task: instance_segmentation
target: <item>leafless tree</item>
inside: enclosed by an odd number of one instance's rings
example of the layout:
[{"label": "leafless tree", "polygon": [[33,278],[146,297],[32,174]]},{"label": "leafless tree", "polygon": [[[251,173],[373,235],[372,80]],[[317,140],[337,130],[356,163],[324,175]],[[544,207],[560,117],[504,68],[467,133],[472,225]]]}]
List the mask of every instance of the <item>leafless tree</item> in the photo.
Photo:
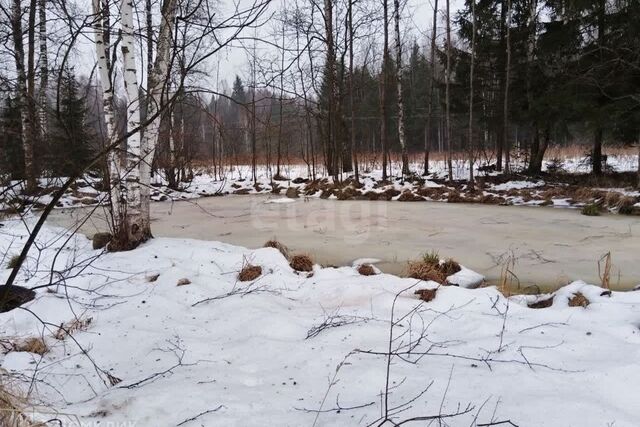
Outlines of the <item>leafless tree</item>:
[{"label": "leafless tree", "polygon": [[406,143],[404,108],[402,83],[403,75],[402,52],[402,43],[400,29],[401,14],[400,5],[400,0],[394,0],[394,6],[395,37],[396,69],[397,91],[398,121],[398,136],[401,148],[402,166],[402,175],[406,177],[409,173],[409,164]]},{"label": "leafless tree", "polygon": [[470,54],[469,101],[468,135],[469,170],[469,184],[472,188],[474,184],[474,154],[473,131],[474,85],[475,48],[476,32],[476,19],[475,0],[471,0],[472,16],[472,37]]},{"label": "leafless tree", "polygon": [[438,0],[434,0],[433,9],[433,16],[431,33],[430,48],[429,77],[428,75],[428,111],[425,135],[424,160],[424,174],[425,176],[429,174],[429,154],[431,146],[432,126],[434,97],[435,75],[435,66],[436,42],[437,28],[438,6]]},{"label": "leafless tree", "polygon": [[451,140],[452,135],[451,134],[450,89],[452,72],[451,71],[451,28],[450,5],[450,0],[446,0],[446,59],[445,82],[445,110],[446,108],[445,116],[446,124],[445,137],[447,145],[447,159],[448,175],[449,181],[453,181],[453,169],[452,158],[453,154]]}]

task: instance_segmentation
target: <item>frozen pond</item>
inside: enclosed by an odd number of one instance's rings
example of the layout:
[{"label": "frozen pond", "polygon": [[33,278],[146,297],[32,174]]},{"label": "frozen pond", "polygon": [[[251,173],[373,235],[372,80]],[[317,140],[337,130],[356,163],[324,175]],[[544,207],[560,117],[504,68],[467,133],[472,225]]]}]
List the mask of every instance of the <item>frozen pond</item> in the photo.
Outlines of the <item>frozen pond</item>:
[{"label": "frozen pond", "polygon": [[[381,260],[377,265],[385,272],[402,274],[408,260],[416,258],[423,252],[437,250],[442,257],[450,257],[483,274],[493,283],[499,279],[502,267],[510,256],[516,260],[514,271],[523,287],[535,284],[543,288],[558,287],[578,278],[599,285],[598,259],[611,250],[613,265],[610,283],[617,288],[629,288],[640,284],[640,218],[617,215],[587,217],[572,209],[563,209],[421,202],[349,201],[302,199],[284,203],[280,196],[226,196],[175,202],[152,203],[152,230],[155,236],[181,237],[220,241],[250,247],[260,247],[267,240],[275,237],[294,251],[310,253],[316,262],[327,265],[347,265],[358,258],[376,258]],[[86,209],[55,210],[49,223],[67,226],[86,213]],[[103,212],[98,211],[80,230],[88,235],[105,228]]]}]

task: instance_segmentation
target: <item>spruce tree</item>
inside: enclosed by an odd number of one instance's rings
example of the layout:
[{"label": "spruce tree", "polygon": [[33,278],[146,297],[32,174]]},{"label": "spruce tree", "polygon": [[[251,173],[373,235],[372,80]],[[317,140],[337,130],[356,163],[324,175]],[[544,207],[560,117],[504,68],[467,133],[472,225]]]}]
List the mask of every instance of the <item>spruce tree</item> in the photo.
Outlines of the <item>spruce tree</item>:
[{"label": "spruce tree", "polygon": [[80,172],[87,165],[91,155],[90,147],[93,137],[89,128],[86,123],[87,109],[84,98],[80,94],[79,85],[72,68],[63,71],[60,94],[60,108],[55,121],[55,129],[52,136],[51,159],[50,166],[54,175],[67,176]]},{"label": "spruce tree", "polygon": [[0,172],[2,178],[7,177],[11,179],[24,179],[24,167],[21,131],[20,110],[14,98],[8,96],[5,101],[0,116]]}]

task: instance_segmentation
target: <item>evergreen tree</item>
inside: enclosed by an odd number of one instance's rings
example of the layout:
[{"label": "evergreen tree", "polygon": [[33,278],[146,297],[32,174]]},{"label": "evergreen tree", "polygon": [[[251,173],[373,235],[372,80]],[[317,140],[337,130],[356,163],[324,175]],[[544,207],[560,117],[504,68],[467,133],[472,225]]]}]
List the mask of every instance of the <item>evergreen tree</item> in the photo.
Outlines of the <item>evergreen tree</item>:
[{"label": "evergreen tree", "polygon": [[11,179],[24,179],[24,167],[21,131],[20,110],[14,98],[8,96],[2,109],[0,117],[0,174],[8,176]]},{"label": "evergreen tree", "polygon": [[87,109],[84,99],[79,92],[79,85],[72,68],[63,71],[60,94],[60,111],[56,118],[54,131],[51,140],[51,160],[49,164],[54,176],[68,176],[80,172],[88,163],[92,153],[91,147],[94,136],[86,123]]},{"label": "evergreen tree", "polygon": [[232,94],[231,96],[234,101],[240,104],[243,104],[247,102],[247,97],[243,83],[240,77],[236,75],[233,85]]}]

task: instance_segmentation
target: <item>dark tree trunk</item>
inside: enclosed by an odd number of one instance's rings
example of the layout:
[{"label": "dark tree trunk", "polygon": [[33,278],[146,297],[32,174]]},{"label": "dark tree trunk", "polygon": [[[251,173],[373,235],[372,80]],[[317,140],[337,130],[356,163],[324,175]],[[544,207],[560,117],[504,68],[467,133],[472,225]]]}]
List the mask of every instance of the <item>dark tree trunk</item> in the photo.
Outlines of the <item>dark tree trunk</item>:
[{"label": "dark tree trunk", "polygon": [[357,156],[356,137],[354,105],[354,85],[353,81],[354,65],[354,54],[353,50],[354,44],[353,10],[353,0],[348,0],[348,31],[349,53],[349,68],[348,85],[350,109],[350,149],[353,159],[353,164],[355,171],[355,179],[357,183],[359,180],[359,176]]},{"label": "dark tree trunk", "polygon": [[[594,137],[594,143],[592,153],[592,170],[593,174],[598,175],[602,174],[602,151],[603,135],[602,118],[597,116],[596,123],[596,127]],[[598,42],[600,59],[600,63],[604,64],[604,58],[605,30],[606,0],[599,0],[598,15]],[[606,102],[603,96],[601,94],[598,98],[598,116],[602,114],[602,108]]]},{"label": "dark tree trunk", "polygon": [[[500,37],[500,45],[502,54],[500,63],[504,72],[501,77],[499,94],[500,94],[498,101],[503,101],[505,96],[506,76],[507,49],[506,42],[507,12],[507,0],[502,0],[501,4]],[[496,171],[502,171],[503,165],[503,149],[504,145],[505,125],[504,109],[499,107],[498,107],[500,122],[499,128],[496,137]]]},{"label": "dark tree trunk", "polygon": [[336,71],[336,58],[333,29],[333,0],[324,0],[324,17],[326,48],[326,62],[325,66],[326,78],[328,89],[328,99],[326,127],[326,162],[328,174],[334,177],[335,180],[339,179],[340,169],[339,161],[341,148],[338,145],[338,130],[337,111],[338,111],[336,91],[337,78]]},{"label": "dark tree trunk", "polygon": [[540,137],[538,127],[536,126],[534,141],[533,145],[536,145],[535,151],[532,149],[530,162],[528,170],[530,174],[540,174],[542,171],[542,166],[546,149],[548,148],[550,140],[550,130],[549,126],[545,127],[544,134],[542,141],[540,141]]},{"label": "dark tree trunk", "polygon": [[599,175],[602,174],[602,151],[603,131],[601,126],[598,126],[595,131],[594,136],[594,142],[592,156],[592,170],[595,175]]}]

